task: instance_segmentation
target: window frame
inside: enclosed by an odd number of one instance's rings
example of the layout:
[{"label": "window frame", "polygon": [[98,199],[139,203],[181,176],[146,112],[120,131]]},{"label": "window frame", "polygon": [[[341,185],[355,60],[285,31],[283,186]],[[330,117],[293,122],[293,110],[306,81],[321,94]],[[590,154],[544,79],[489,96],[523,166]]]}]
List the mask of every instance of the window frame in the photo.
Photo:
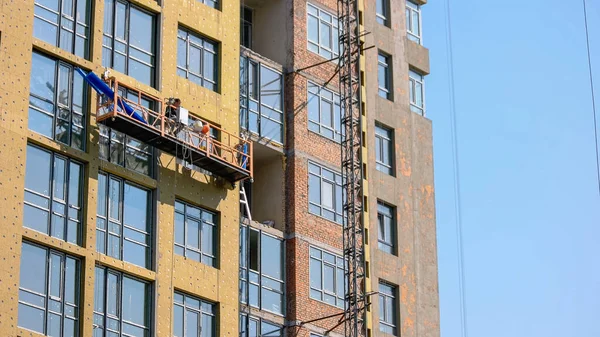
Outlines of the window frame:
[{"label": "window frame", "polygon": [[[390,27],[390,1],[388,0],[376,0],[376,21],[381,25],[388,27]],[[380,1],[381,3],[381,7],[382,13],[379,12],[379,10],[378,5]]]},{"label": "window frame", "polygon": [[[98,186],[96,218],[96,252],[112,258],[150,270],[154,270],[154,257],[153,250],[155,239],[155,221],[153,216],[154,212],[153,191],[149,189],[124,178],[109,173],[104,171],[98,171]],[[125,220],[125,190],[128,186],[148,193],[146,202],[147,212],[146,225],[149,232],[144,232],[132,225],[128,225]],[[125,259],[125,241],[136,245],[145,247],[145,266],[134,263]],[[118,202],[118,215],[120,219],[111,218],[111,183],[114,181],[118,182],[119,197]],[[110,252],[110,244],[109,240],[110,236],[115,236],[119,238],[119,257],[112,256]],[[100,206],[100,176],[105,176],[105,196],[106,204]],[[147,237],[148,243],[144,243],[125,235],[126,230],[132,231],[139,235],[142,234]],[[110,230],[111,222],[117,223],[120,228],[116,234]],[[102,250],[99,249],[100,241],[100,236],[97,232],[103,232],[103,246]],[[104,228],[99,227],[100,220],[104,220]],[[100,207],[103,207],[103,211],[105,215],[99,214]]]},{"label": "window frame", "polygon": [[[94,288],[94,297],[97,297],[98,288],[97,279],[99,270],[103,271],[102,290],[103,299],[102,304],[104,312],[101,313],[96,310],[96,303],[94,304],[93,315],[94,329],[98,328],[98,324],[96,321],[97,316],[102,317],[102,322],[103,336],[109,330],[107,322],[109,319],[116,320],[119,325],[119,332],[112,330],[111,332],[115,333],[122,337],[124,328],[123,327],[125,323],[142,329],[148,332],[147,336],[152,336],[154,319],[152,307],[154,303],[152,284],[149,282],[127,273],[121,272],[106,266],[96,264],[94,270],[95,283]],[[142,326],[137,323],[125,320],[123,311],[124,281],[125,278],[139,283],[145,285],[145,301],[151,305],[144,306],[144,314],[147,318],[148,322],[147,326]],[[116,298],[116,303],[117,315],[113,315],[109,313],[109,301],[108,290],[109,284],[108,279],[109,275],[115,276],[117,281]]]},{"label": "window frame", "polygon": [[[65,10],[63,5],[66,0],[62,0],[58,1],[58,11],[47,7],[41,4],[36,0],[34,3],[34,21],[33,36],[43,41],[77,56],[86,59],[90,59],[90,36],[92,21],[92,15],[89,14],[94,12],[93,5],[93,1],[89,0],[72,0],[72,10],[75,15],[69,15],[64,13]],[[56,34],[54,43],[45,40],[41,37],[36,35],[36,25],[37,19],[55,27],[56,27]],[[70,46],[71,50],[61,47],[61,42],[63,39],[62,31],[66,31],[72,35],[73,40]],[[56,15],[58,22],[54,22],[36,13],[38,8],[42,11],[46,11]],[[77,38],[83,38],[83,54],[77,53]],[[80,5],[86,9],[84,15],[84,21],[79,21],[80,16],[78,10]],[[84,34],[79,33],[79,27],[83,27]],[[74,28],[68,28],[69,20]],[[67,21],[67,26],[63,25],[63,21]],[[87,5],[81,5],[85,1]]]},{"label": "window frame", "polygon": [[[80,77],[75,74],[75,66],[40,52],[32,51],[33,58],[37,55],[53,62],[54,66],[53,99],[51,101],[34,93],[30,90],[29,94],[30,100],[28,114],[28,129],[31,131],[53,140],[59,143],[64,144],[80,151],[86,151],[87,139],[87,119],[89,112],[88,97],[89,93],[87,84]],[[51,136],[32,129],[31,121],[33,120],[31,115],[32,110],[39,114],[52,118],[52,127]],[[69,71],[68,80],[68,93],[70,97],[66,105],[60,102],[60,95],[58,91],[60,86],[60,72],[63,67]],[[58,139],[57,130],[59,122],[66,122],[68,130],[68,140],[66,143]],[[82,98],[80,111],[77,110],[73,101],[75,94],[75,82],[80,82],[82,86],[81,91]],[[30,103],[32,97],[36,100],[48,104],[52,104],[53,113],[51,113]],[[74,129],[80,129],[80,139],[81,143],[79,147],[73,146],[74,133]],[[67,109],[69,115],[68,120],[60,116],[61,109]],[[82,120],[80,125],[74,124],[74,117],[78,117]],[[34,75],[34,69],[31,69],[30,82],[30,89],[32,80]]]},{"label": "window frame", "polygon": [[[126,134],[113,129],[102,124],[98,124],[100,141],[99,144],[100,149],[99,158],[113,164],[152,178],[154,177],[155,168],[156,162],[155,157],[155,152],[153,147]],[[134,156],[147,156],[148,164],[147,173],[140,170],[135,167],[129,167],[127,158]],[[116,159],[112,157],[113,151],[119,146],[123,148],[119,152],[120,155]],[[102,153],[102,148],[106,147],[107,158]],[[136,146],[131,144],[136,142],[143,146]],[[118,161],[119,157],[122,158],[122,164]],[[144,146],[148,147],[147,151],[142,148]],[[123,138],[122,142],[117,138]]]},{"label": "window frame", "polygon": [[[257,229],[244,225],[240,225],[240,287],[241,291],[240,302],[251,307],[264,311],[272,313],[279,316],[285,316],[286,312],[286,294],[285,241],[284,239]],[[262,247],[263,235],[281,242],[281,272],[282,278],[278,280],[274,277],[263,272],[262,268],[263,264],[262,257]],[[250,247],[247,247],[246,236],[251,234],[248,230],[252,231],[258,234],[257,250],[258,266],[259,271],[252,269],[247,263],[246,259],[250,260],[250,256],[244,254],[250,254]],[[280,295],[281,301],[281,312],[277,312],[269,309],[263,306],[263,290],[269,291]],[[250,285],[249,288],[253,286],[257,288],[257,298],[258,306],[254,305],[250,303],[250,294],[246,294],[246,284],[249,280]],[[280,285],[281,291],[267,285],[263,281],[263,277]]]},{"label": "window frame", "polygon": [[[285,100],[284,80],[284,76],[282,72],[258,61],[254,60],[247,56],[240,56],[240,80],[241,84],[240,91],[240,127],[261,138],[265,138],[277,144],[283,145],[285,140],[285,108],[284,104]],[[262,70],[263,68],[280,76],[280,109],[263,102],[262,98],[263,94],[263,88],[262,77]],[[279,132],[282,138],[279,139],[263,134],[262,122],[263,118],[280,126]],[[263,106],[266,112],[274,111],[279,114],[281,121],[276,120],[263,111]],[[256,130],[252,130],[253,125],[250,125],[251,115],[256,115],[257,121]],[[252,66],[256,72],[252,72],[253,82],[250,81]]]},{"label": "window frame", "polygon": [[[375,149],[376,169],[381,172],[387,174],[391,176],[395,176],[394,143],[394,129],[388,127],[376,121],[375,126]],[[389,163],[384,161],[385,159],[385,146],[383,146],[386,141],[388,144],[388,151],[387,155],[389,159]]]},{"label": "window frame", "polygon": [[[421,5],[415,3],[409,0],[406,0],[405,16],[407,37],[410,40],[420,45],[423,43],[422,34]],[[418,18],[417,23],[418,34],[413,31],[413,28],[415,28],[413,20],[413,16],[416,12]]]},{"label": "window frame", "polygon": [[[256,329],[257,335],[249,337],[284,337],[285,326],[280,325],[264,319],[259,317],[251,316],[246,315],[248,314],[240,314],[240,330],[239,337],[248,337],[249,333],[245,331],[245,324],[246,320],[251,321],[247,324],[250,325],[250,322],[256,322]],[[277,330],[267,330],[266,332],[262,332],[264,328],[263,323],[267,325],[275,326],[280,328]],[[276,331],[280,333],[276,335],[272,334],[277,332]]]},{"label": "window frame", "polygon": [[[391,66],[391,56],[379,50],[377,59],[378,63],[378,91],[379,97],[390,100],[393,100],[392,87],[392,75],[390,70]],[[381,87],[381,80],[379,77],[379,72],[383,67],[383,72],[385,76],[384,83],[384,87]]]},{"label": "window frame", "polygon": [[[185,44],[185,55],[186,63],[185,68],[182,68],[177,60],[176,69],[177,75],[209,90],[220,93],[220,43],[193,31],[192,30],[180,25],[177,32],[177,59],[179,59],[180,50],[179,41],[183,40]],[[197,74],[190,70],[190,46],[200,51],[199,58],[200,58],[199,63],[201,66],[201,74]],[[214,80],[211,80],[206,77],[205,64],[205,53],[213,54],[214,65],[213,74]],[[190,36],[192,36],[197,40],[201,41],[202,45],[190,41]],[[205,44],[212,45],[213,50],[205,49]],[[206,85],[205,82],[212,84],[212,88]],[[179,34],[184,33],[186,38],[184,38]],[[194,77],[200,80],[200,82],[195,81]],[[191,74],[194,78],[190,77]]]},{"label": "window frame", "polygon": [[[175,312],[173,315],[173,337],[191,337],[204,336],[203,315],[212,316],[211,337],[215,337],[217,328],[217,304],[185,293],[175,289],[173,299],[173,312],[177,306],[183,309],[183,315],[180,326],[184,329],[183,335],[179,336],[175,334],[175,325],[180,323],[175,316]],[[187,326],[187,310],[197,313],[199,318],[198,323],[198,328],[196,336],[187,336],[185,329]],[[199,303],[199,307],[188,306],[187,303],[188,298]],[[178,295],[182,298],[181,302],[177,302]],[[211,310],[211,311],[206,310],[209,305]]]},{"label": "window frame", "polygon": [[[175,199],[175,218],[178,214],[183,216],[183,227],[184,241],[183,245],[177,242],[176,236],[177,226],[176,220],[174,220],[175,231],[174,232],[174,252],[178,255],[212,267],[217,268],[219,263],[218,254],[219,221],[219,214],[215,212],[206,209],[187,202],[180,199]],[[188,236],[188,217],[195,221],[199,224],[198,238],[199,248],[189,247],[187,242]],[[213,231],[212,243],[213,245],[213,252],[207,252],[203,250],[203,226],[211,226]],[[191,208],[199,212],[199,218],[187,213],[187,208]],[[187,254],[188,250],[200,255],[200,260],[195,259]],[[212,217],[212,222],[207,221],[204,217],[205,213]],[[211,258],[212,264],[204,263],[204,257]],[[183,205],[183,210],[178,209],[178,204]],[[181,254],[178,248],[183,249],[183,254]]]},{"label": "window frame", "polygon": [[[327,59],[334,59],[340,56],[339,35],[339,30],[341,28],[337,19],[337,15],[314,4],[307,2],[306,12],[307,36],[307,50],[320,56]],[[327,26],[331,29],[330,39],[331,43],[331,47],[323,45],[321,41],[321,25],[323,24]],[[310,39],[308,27],[310,26],[309,17],[312,17],[317,20],[317,31],[318,41],[314,41]],[[329,22],[324,18],[322,17],[322,13],[331,17],[331,21]],[[313,14],[309,8],[312,8],[317,14]],[[316,51],[312,49],[316,47]]]},{"label": "window frame", "polygon": [[[345,292],[346,282],[344,258],[341,256],[314,245],[309,245],[309,297],[314,300],[339,308],[344,309],[345,305]],[[312,277],[311,273],[313,262],[314,261],[320,265],[321,283],[322,288],[324,288],[325,280],[325,266],[333,268],[334,272],[333,274],[334,278],[332,281],[334,286],[334,291],[332,293],[324,289],[318,289],[312,286],[311,277]],[[338,293],[338,278],[340,270],[343,277],[342,290],[341,297]],[[335,304],[328,302],[324,299],[324,294],[335,298]],[[335,260],[334,264],[325,260],[325,254],[332,255]],[[320,293],[320,298],[313,297],[313,292],[316,293],[316,292]],[[313,251],[318,251],[320,256],[313,255]]]},{"label": "window frame", "polygon": [[[308,179],[307,184],[308,196],[308,207],[309,213],[341,225],[344,217],[343,210],[343,206],[345,195],[343,188],[343,183],[344,179],[341,173],[339,173],[315,162],[308,160]],[[319,196],[320,204],[317,204],[311,200],[310,194],[311,188],[311,175],[319,179]],[[323,182],[324,182],[332,186],[332,197],[333,207],[329,208],[323,204]],[[334,176],[334,181],[323,176],[323,170]],[[333,220],[323,215],[323,209],[328,212],[333,213]],[[311,169],[311,165],[319,169],[319,173],[314,173]],[[316,210],[317,208],[319,211],[317,214]]]},{"label": "window frame", "polygon": [[[397,286],[380,279],[378,292],[379,296],[380,307],[380,311],[383,306],[385,312],[379,312],[379,319],[380,331],[393,335],[397,335],[398,316],[398,306],[397,302],[398,292],[398,288]],[[393,322],[387,322],[385,318],[386,314],[388,310],[392,310],[392,316]],[[392,294],[385,293],[382,289],[382,285],[384,287],[389,287],[392,293]],[[392,308],[387,308],[388,303],[385,299],[391,300]],[[389,330],[382,329],[382,327],[388,327],[392,332],[387,331]]]},{"label": "window frame", "polygon": [[[19,289],[18,306],[23,305],[44,311],[43,333],[20,325],[17,318],[17,325],[22,328],[31,331],[35,331],[46,335],[48,332],[49,319],[50,314],[61,316],[61,320],[60,324],[62,333],[64,333],[64,323],[66,319],[73,320],[75,336],[79,336],[81,321],[81,281],[82,261],[80,258],[28,241],[23,240],[21,244],[22,251],[25,244],[45,251],[45,295],[33,290],[22,288],[21,282],[24,278],[20,277],[19,282]],[[66,279],[68,275],[66,273],[66,266],[68,258],[75,262],[75,279],[72,281],[75,286],[74,292],[75,296],[74,303],[68,302],[66,298]],[[60,259],[59,291],[60,295],[57,297],[51,294],[52,274],[52,256],[58,256]],[[44,303],[43,308],[27,302],[21,298],[21,292],[28,293],[35,296],[44,296]],[[61,313],[51,310],[50,305],[51,301],[60,302],[61,309]],[[67,306],[73,309],[73,316],[69,317],[65,310]],[[20,264],[23,265],[22,254]],[[22,270],[27,268],[19,268]],[[19,308],[18,312],[22,312]]]},{"label": "window frame", "polygon": [[[414,112],[420,114],[421,116],[425,116],[426,109],[425,100],[425,76],[417,71],[411,68],[409,71],[409,97],[410,109]],[[417,87],[420,86],[420,91],[422,103],[422,106],[419,106],[416,101],[417,95]]]},{"label": "window frame", "polygon": [[[112,17],[110,18],[112,25],[111,34],[107,33],[104,28],[106,28],[108,11],[105,10],[108,5],[108,0],[105,0],[104,11],[104,26],[102,30],[102,66],[120,71],[114,68],[115,62],[115,53],[125,58],[124,70],[122,73],[133,78],[137,81],[151,87],[156,88],[158,84],[158,69],[159,57],[157,57],[159,46],[159,42],[155,37],[155,33],[158,29],[159,14],[155,13],[137,5],[128,0],[113,0],[113,6],[111,10]],[[141,46],[132,45],[130,33],[131,31],[131,10],[136,10],[149,16],[152,21],[152,32],[150,32],[152,46],[150,46],[151,51],[143,50]],[[150,82],[146,83],[130,74],[130,59],[146,66],[150,67]],[[125,40],[122,40],[116,36],[117,27],[116,12],[118,4],[125,5],[125,36]],[[149,63],[138,58],[130,56],[132,47],[136,51],[150,57],[151,62]],[[118,51],[116,47],[116,42],[123,44],[126,52]],[[110,53],[110,60],[105,60],[105,51]],[[110,39],[110,46],[104,43]]]},{"label": "window frame", "polygon": [[[309,130],[335,142],[340,143],[345,131],[341,124],[341,120],[343,113],[341,106],[341,98],[339,94],[333,91],[321,86],[314,82],[307,80],[307,101],[308,123],[308,128]],[[323,114],[322,103],[324,101],[330,104],[332,108],[331,113],[331,126],[325,124],[321,122]],[[315,121],[310,111],[309,112],[311,99],[318,99],[318,113],[319,121]],[[328,136],[323,129],[325,129],[333,134],[333,138]],[[333,99],[323,96],[324,92],[326,94],[330,93]],[[338,108],[339,114],[339,120],[336,116],[336,107]],[[336,121],[340,121],[337,130],[336,128]],[[316,90],[311,91],[311,88],[316,88]]]},{"label": "window frame", "polygon": [[[157,157],[154,147],[124,133],[113,129],[102,124],[98,124],[99,138],[99,158],[114,164],[136,172],[154,179],[155,170],[156,170]],[[158,110],[156,106],[158,102],[138,91],[120,87],[118,90],[118,95],[126,98],[150,110]],[[147,163],[147,170],[141,170],[136,167],[130,167],[128,164],[131,157],[139,158],[144,156]],[[112,158],[113,148],[118,146],[122,147],[117,158]],[[122,158],[122,163],[117,160]],[[135,143],[139,143],[136,147]],[[147,146],[147,150],[143,149]],[[123,139],[121,142],[119,138]]]},{"label": "window frame", "polygon": [[[254,13],[254,9],[250,7],[246,6],[242,4],[240,10],[240,45],[246,48],[252,49],[253,41],[253,33]],[[248,29],[249,35],[249,41],[246,41],[245,36],[246,28]],[[247,19],[249,18],[245,15],[249,13],[250,15],[250,20]]]},{"label": "window frame", "polygon": [[[218,10],[222,9],[220,7],[221,4],[220,1],[216,0],[196,0],[199,2],[209,7],[214,9]],[[211,5],[206,2],[210,2],[214,3],[214,6]]]},{"label": "window frame", "polygon": [[[397,230],[396,211],[396,207],[379,200],[377,202],[378,239],[378,248],[382,251],[393,255],[397,255]],[[385,233],[385,230],[382,234],[382,227],[385,229],[385,224],[382,226],[381,221],[385,221],[385,218],[388,218],[390,222],[390,233]]]},{"label": "window frame", "polygon": [[[27,161],[30,157],[26,158],[23,213],[24,211],[23,227],[76,245],[81,245],[83,234],[83,212],[85,203],[83,198],[85,187],[84,183],[85,167],[83,163],[33,144],[28,143],[26,149],[32,148],[43,152],[49,155],[48,169],[50,177],[48,194],[47,196],[40,192],[27,188]],[[48,232],[42,232],[26,225],[25,213],[27,207],[30,207],[47,212],[47,224]],[[63,186],[64,200],[55,198],[55,186],[56,182],[55,178],[56,164],[57,159],[65,161],[64,169]],[[78,192],[77,197],[80,205],[72,205],[70,192],[71,184],[71,165],[79,165]],[[54,215],[63,218],[64,223],[63,238],[53,235],[53,222]],[[48,203],[47,209],[35,204],[34,201],[27,200],[28,193],[34,195],[33,199],[44,198]],[[68,234],[69,222],[74,222],[77,229],[75,241],[69,240]],[[56,204],[61,204],[65,209],[64,214],[60,214],[54,209],[61,207]],[[76,219],[71,216],[71,208],[77,213],[78,217]]]}]

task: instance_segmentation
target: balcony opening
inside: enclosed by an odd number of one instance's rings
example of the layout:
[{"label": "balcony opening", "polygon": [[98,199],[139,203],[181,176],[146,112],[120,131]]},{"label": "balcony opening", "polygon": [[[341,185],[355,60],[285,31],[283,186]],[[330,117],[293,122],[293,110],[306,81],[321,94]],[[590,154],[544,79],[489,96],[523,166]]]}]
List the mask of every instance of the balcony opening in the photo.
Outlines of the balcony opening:
[{"label": "balcony opening", "polygon": [[[281,64],[285,64],[286,56],[286,45],[288,38],[287,21],[292,19],[288,11],[286,11],[286,1],[282,0],[245,0],[244,4],[241,8],[240,23],[240,41],[241,45],[253,51]],[[273,27],[282,27],[282,29],[273,29]]]},{"label": "balcony opening", "polygon": [[248,201],[253,222],[254,221],[284,231],[284,212],[285,208],[284,199],[284,191],[285,176],[283,152],[274,149],[258,143],[254,143],[254,168],[253,183],[246,179],[243,184]]}]

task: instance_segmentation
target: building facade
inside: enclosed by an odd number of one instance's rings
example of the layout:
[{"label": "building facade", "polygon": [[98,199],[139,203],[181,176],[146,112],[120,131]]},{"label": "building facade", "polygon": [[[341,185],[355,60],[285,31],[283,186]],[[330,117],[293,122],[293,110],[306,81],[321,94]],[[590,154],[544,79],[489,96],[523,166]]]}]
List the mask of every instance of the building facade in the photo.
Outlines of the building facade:
[{"label": "building facade", "polygon": [[[343,336],[343,324],[338,325],[344,305],[344,265],[342,241],[343,203],[340,143],[343,137],[337,68],[338,44],[337,2],[333,0],[0,0],[0,141],[1,246],[0,255],[0,336],[31,336]],[[422,45],[421,8],[425,1],[361,0],[360,25],[365,32],[362,62],[366,268],[370,305],[367,311],[367,336],[439,336],[439,324],[431,120],[425,118],[424,78],[429,72],[428,50]],[[252,142],[252,178],[230,184],[212,171],[186,164],[179,152],[169,153],[141,141],[129,130],[118,131],[98,122],[98,94],[78,75],[78,69],[115,78],[119,84],[118,96],[162,114],[165,98],[178,97],[192,119],[210,123],[213,143],[195,144],[204,149],[229,142],[240,133]],[[239,205],[242,187],[249,206]]]}]

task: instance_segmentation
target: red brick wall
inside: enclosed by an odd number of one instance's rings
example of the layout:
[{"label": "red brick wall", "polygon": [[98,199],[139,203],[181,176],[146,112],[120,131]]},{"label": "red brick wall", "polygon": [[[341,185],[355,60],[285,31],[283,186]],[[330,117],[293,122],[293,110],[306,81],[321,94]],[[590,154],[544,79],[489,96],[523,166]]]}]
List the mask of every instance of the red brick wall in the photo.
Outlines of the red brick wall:
[{"label": "red brick wall", "polygon": [[[291,321],[306,321],[342,312],[339,308],[310,298],[309,247],[312,243],[326,250],[330,247],[341,252],[342,246],[342,225],[308,213],[308,164],[309,160],[340,173],[340,144],[308,130],[307,91],[307,79],[321,86],[333,77],[327,88],[338,93],[338,78],[335,61],[287,75],[286,79],[287,143],[287,169],[286,174],[287,198],[286,202],[287,216],[287,235],[293,238],[286,241],[288,270],[287,279],[287,319]],[[295,0],[293,4],[292,17],[295,29],[292,45],[293,51],[288,70],[296,70],[325,61],[323,57],[308,50],[307,45],[307,17],[305,0]],[[337,10],[337,0],[310,1],[310,3],[335,15]],[[339,317],[313,322],[312,325],[325,329],[330,329],[338,323]],[[290,330],[292,336],[309,336],[309,328],[295,328],[299,331]],[[343,334],[343,324],[334,331]]]}]

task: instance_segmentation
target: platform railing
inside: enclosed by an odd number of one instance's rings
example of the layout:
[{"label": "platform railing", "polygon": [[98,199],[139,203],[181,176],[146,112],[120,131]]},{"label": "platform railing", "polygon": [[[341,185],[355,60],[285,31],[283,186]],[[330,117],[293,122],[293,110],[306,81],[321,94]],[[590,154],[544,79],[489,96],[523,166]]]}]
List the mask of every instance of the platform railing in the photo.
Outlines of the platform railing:
[{"label": "platform railing", "polygon": [[[204,153],[206,157],[225,162],[253,176],[253,168],[252,161],[253,151],[252,142],[226,131],[215,125],[195,116],[193,118],[198,119],[220,135],[220,140],[210,137],[209,133],[198,132],[187,125],[183,125],[165,115],[166,107],[176,108],[165,103],[159,98],[122,84],[112,76],[106,81],[108,86],[114,91],[115,95],[111,98],[99,95],[97,105],[97,122],[101,122],[107,119],[118,117],[127,118],[130,122],[135,123],[142,127],[153,129],[163,137],[169,138],[182,144],[182,152],[186,147]],[[146,124],[127,114],[124,103],[129,106],[145,120]],[[158,109],[157,112],[142,105],[143,98],[152,100]],[[129,95],[137,93],[137,101],[119,95],[119,89],[126,89]]]}]

